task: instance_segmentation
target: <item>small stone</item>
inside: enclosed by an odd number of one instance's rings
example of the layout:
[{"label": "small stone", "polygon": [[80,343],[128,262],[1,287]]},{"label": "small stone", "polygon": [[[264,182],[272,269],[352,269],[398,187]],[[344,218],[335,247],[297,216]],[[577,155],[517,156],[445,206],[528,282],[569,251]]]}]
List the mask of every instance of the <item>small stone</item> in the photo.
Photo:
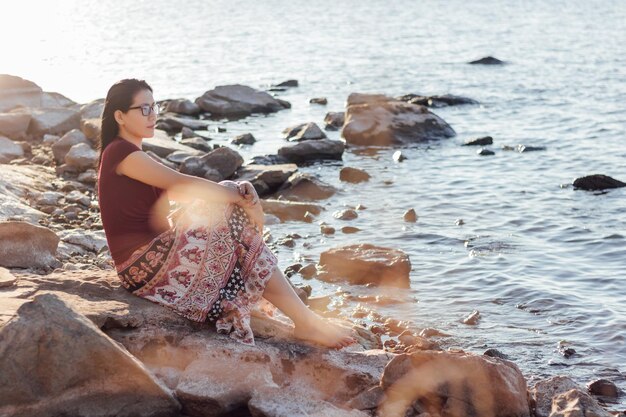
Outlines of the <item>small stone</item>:
[{"label": "small stone", "polygon": [[493,138],[490,136],[487,136],[483,137],[471,140],[463,144],[463,146],[480,146],[489,145],[493,144]]},{"label": "small stone", "polygon": [[495,152],[491,150],[483,148],[477,152],[478,155],[485,156],[495,155]]},{"label": "small stone", "polygon": [[352,209],[344,209],[346,210],[337,211],[333,214],[333,218],[334,217],[341,220],[353,220],[359,217],[356,211]]},{"label": "small stone", "polygon": [[594,395],[616,398],[619,396],[619,390],[616,385],[612,382],[608,380],[604,379],[600,379],[590,382],[587,386],[588,392]]},{"label": "small stone", "polygon": [[508,355],[505,354],[496,349],[490,348],[491,349],[487,349],[483,354],[483,355],[493,357],[497,357],[503,359],[508,359]]},{"label": "small stone", "polygon": [[327,98],[323,97],[318,97],[320,98],[311,98],[309,102],[312,104],[315,104],[326,105],[328,102]]},{"label": "small stone", "polygon": [[251,145],[255,143],[256,141],[255,137],[250,133],[244,133],[246,134],[239,135],[232,139],[231,143],[238,145]]},{"label": "small stone", "polygon": [[315,219],[314,215],[308,211],[304,213],[303,220],[308,223],[312,223]]},{"label": "small stone", "polygon": [[403,217],[405,222],[416,222],[418,218],[418,217],[414,209],[412,208],[411,208],[404,213]]},{"label": "small stone", "polygon": [[334,227],[326,225],[322,225],[321,227],[320,225],[320,232],[325,235],[330,235],[334,234],[336,230],[335,229]]},{"label": "small stone", "polygon": [[310,263],[300,269],[298,272],[302,277],[308,279],[313,278],[316,274],[317,276],[317,268],[315,264],[311,263]]},{"label": "small stone", "polygon": [[393,160],[396,162],[401,162],[407,159],[407,158],[402,152],[398,150],[399,151],[394,152],[393,156]]},{"label": "small stone", "polygon": [[351,226],[345,226],[341,228],[342,233],[347,234],[351,234],[359,232],[360,230],[359,228]]},{"label": "small stone", "polygon": [[465,224],[464,220],[459,218],[460,219],[456,219],[455,224],[455,225],[460,226]]},{"label": "small stone", "polygon": [[568,358],[572,356],[577,353],[576,352],[575,349],[571,348],[567,348],[560,350],[561,354],[566,358]]},{"label": "small stone", "polygon": [[462,322],[467,325],[475,325],[477,324],[480,317],[480,314],[478,310],[474,310],[470,315],[465,318]]},{"label": "small stone", "polygon": [[222,133],[227,131],[228,130],[224,127],[216,126],[214,130],[217,133]]}]

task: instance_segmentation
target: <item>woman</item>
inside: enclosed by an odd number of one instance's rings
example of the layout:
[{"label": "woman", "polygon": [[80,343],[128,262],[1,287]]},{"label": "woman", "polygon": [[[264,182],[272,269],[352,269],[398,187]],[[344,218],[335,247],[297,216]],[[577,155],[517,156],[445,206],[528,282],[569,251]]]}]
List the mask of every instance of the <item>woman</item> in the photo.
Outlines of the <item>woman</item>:
[{"label": "woman", "polygon": [[[348,331],[315,314],[304,305],[278,267],[276,257],[262,240],[263,212],[252,183],[225,181],[220,183],[184,174],[163,165],[142,151],[142,138],[153,137],[158,108],[151,88],[144,80],[124,79],[109,88],[103,109],[98,162],[98,197],[104,230],[118,276],[123,286],[133,294],[164,306],[191,320],[215,322],[218,333],[230,333],[231,338],[248,345],[255,345],[250,323],[250,309],[263,297],[284,312],[295,324],[294,337],[334,348],[341,348],[355,342]],[[169,214],[169,199],[181,203],[182,207]]]}]

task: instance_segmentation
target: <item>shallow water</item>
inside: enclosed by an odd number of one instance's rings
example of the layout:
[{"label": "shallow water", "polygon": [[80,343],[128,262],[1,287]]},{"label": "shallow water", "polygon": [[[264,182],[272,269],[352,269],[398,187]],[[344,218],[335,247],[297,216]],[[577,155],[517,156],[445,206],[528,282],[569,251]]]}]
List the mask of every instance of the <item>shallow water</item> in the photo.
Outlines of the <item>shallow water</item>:
[{"label": "shallow water", "polygon": [[[103,96],[114,81],[127,77],[145,78],[154,87],[156,99],[183,97],[192,99],[217,85],[240,83],[260,88],[291,78],[299,79],[300,86],[278,95],[292,103],[292,108],[275,114],[214,123],[228,128],[226,133],[207,133],[217,143],[225,143],[236,134],[252,132],[259,142],[240,150],[245,157],[274,152],[283,144],[282,129],[311,120],[321,125],[326,111],[341,111],[350,92],[457,94],[478,100],[482,104],[432,109],[457,131],[456,138],[402,149],[408,159],[400,164],[392,161],[393,148],[369,153],[347,149],[342,162],[304,167],[341,191],[323,203],[327,209],[319,218],[338,228],[345,224],[362,228],[360,233],[322,237],[316,224],[292,223],[270,226],[274,238],[295,232],[304,236],[294,249],[278,248],[282,268],[296,261],[317,261],[320,252],[333,245],[368,242],[406,250],[413,264],[409,302],[373,308],[388,316],[411,320],[419,327],[436,327],[452,335],[445,344],[480,353],[490,346],[510,355],[529,379],[567,373],[582,383],[604,376],[626,389],[626,289],[624,283],[626,246],[625,189],[593,194],[561,186],[580,176],[599,172],[625,181],[626,83],[626,3],[618,1],[482,2],[442,1],[357,2],[189,1],[184,4],[160,0],[131,2],[86,0],[42,3],[24,1],[8,12],[7,25],[0,26],[0,37],[14,39],[3,51],[0,72],[16,74],[82,103]],[[495,157],[478,157],[475,148],[458,146],[465,140],[486,135],[494,137]],[[343,165],[363,168],[373,176],[369,183],[353,184],[339,182],[339,170]],[[332,217],[334,211],[356,203],[367,206],[355,221],[343,222]],[[548,147],[546,151],[523,154],[503,151],[501,146],[520,144]],[[474,66],[465,63],[490,54],[510,63],[504,66]],[[317,294],[335,293],[337,285],[307,282]],[[459,323],[475,308],[482,317],[477,327]],[[420,216],[416,224],[404,223],[402,213],[412,206]],[[558,351],[559,343],[575,349],[578,354],[566,359]],[[321,96],[328,97],[328,106],[309,105],[308,99]],[[340,289],[357,294],[379,291],[342,285]],[[29,36],[14,36],[24,31],[23,17],[29,20]],[[466,224],[454,225],[460,217]]]}]

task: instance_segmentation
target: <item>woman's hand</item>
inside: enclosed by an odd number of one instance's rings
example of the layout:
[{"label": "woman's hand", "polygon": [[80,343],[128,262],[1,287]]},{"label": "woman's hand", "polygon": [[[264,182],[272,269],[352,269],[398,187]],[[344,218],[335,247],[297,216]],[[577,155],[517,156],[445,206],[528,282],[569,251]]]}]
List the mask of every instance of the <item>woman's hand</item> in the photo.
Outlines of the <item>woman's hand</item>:
[{"label": "woman's hand", "polygon": [[239,181],[238,184],[239,191],[242,196],[246,200],[251,203],[251,207],[259,203],[259,197],[257,192],[253,185],[248,181]]}]

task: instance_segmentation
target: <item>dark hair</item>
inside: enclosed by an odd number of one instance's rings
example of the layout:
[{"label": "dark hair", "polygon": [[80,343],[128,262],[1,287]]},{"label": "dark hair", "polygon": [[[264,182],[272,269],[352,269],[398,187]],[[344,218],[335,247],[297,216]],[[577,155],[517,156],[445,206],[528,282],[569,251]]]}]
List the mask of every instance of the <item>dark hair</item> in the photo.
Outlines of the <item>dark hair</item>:
[{"label": "dark hair", "polygon": [[114,111],[119,110],[124,112],[128,111],[132,104],[134,96],[143,89],[147,89],[153,92],[152,88],[146,81],[133,78],[119,80],[111,86],[106,97],[103,110],[101,117],[101,131],[98,138],[97,149],[99,154],[96,171],[98,174],[101,163],[102,154],[107,147],[119,133],[119,126],[114,117]]}]

